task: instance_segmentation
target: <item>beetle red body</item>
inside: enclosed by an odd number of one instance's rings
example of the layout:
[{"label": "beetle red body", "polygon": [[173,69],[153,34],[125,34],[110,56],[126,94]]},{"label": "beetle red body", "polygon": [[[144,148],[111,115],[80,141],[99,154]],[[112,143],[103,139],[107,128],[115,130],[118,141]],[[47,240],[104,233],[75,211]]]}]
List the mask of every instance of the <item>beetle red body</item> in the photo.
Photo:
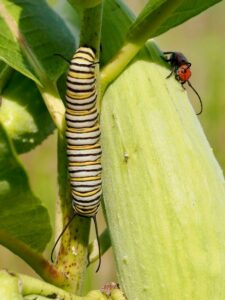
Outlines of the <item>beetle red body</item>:
[{"label": "beetle red body", "polygon": [[184,82],[188,81],[191,76],[191,74],[192,74],[189,66],[186,65],[182,65],[177,69],[176,74],[175,76],[178,81],[186,83]]},{"label": "beetle red body", "polygon": [[187,82],[188,84],[196,94],[198,97],[201,107],[199,113],[197,113],[197,115],[201,114],[203,109],[203,106],[201,98],[190,82],[189,79],[191,76],[191,69],[190,71],[191,64],[183,54],[179,52],[164,52],[164,56],[165,55],[170,55],[169,58],[165,56],[164,60],[170,64],[172,69],[170,74],[166,77],[168,78],[172,76],[174,74],[177,81],[179,81],[184,89],[185,89],[183,85]]}]

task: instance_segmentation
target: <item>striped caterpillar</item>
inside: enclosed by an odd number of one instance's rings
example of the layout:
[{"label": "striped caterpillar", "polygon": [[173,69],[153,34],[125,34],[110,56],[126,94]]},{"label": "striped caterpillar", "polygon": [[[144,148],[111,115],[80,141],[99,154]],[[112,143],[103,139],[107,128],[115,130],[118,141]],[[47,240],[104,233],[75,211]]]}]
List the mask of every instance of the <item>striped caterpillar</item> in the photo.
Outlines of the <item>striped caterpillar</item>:
[{"label": "striped caterpillar", "polygon": [[100,203],[100,198],[102,193],[101,184],[101,147],[99,143],[100,135],[100,131],[98,119],[98,112],[96,106],[97,93],[96,90],[95,65],[95,57],[93,49],[81,47],[76,52],[71,62],[69,72],[67,78],[67,86],[66,99],[67,103],[66,116],[67,130],[66,128],[67,148],[67,152],[69,164],[69,171],[72,189],[73,207],[76,214],[86,217],[95,217]]},{"label": "striped caterpillar", "polygon": [[[76,215],[93,218],[95,226],[96,234],[99,246],[98,228],[97,227],[96,216],[100,202],[102,192],[101,181],[101,147],[99,142],[100,138],[99,116],[96,104],[97,97],[96,86],[96,78],[95,69],[96,65],[94,52],[91,48],[85,47],[78,48],[71,61],[67,78],[66,105],[66,132],[67,146],[68,168],[70,178],[72,197],[72,205],[74,212],[73,216],[66,225],[56,242],[52,251],[52,254],[60,238]],[[100,249],[99,247],[99,264],[96,272],[99,270],[101,262]]]}]

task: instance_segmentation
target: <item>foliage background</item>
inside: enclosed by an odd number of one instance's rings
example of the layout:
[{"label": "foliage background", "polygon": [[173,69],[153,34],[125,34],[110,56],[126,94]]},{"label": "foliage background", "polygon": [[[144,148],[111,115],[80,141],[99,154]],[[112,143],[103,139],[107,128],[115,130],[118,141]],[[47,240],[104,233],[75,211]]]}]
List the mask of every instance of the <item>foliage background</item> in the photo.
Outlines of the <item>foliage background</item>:
[{"label": "foliage background", "polygon": [[[188,59],[192,62],[192,70],[193,74],[191,80],[192,84],[196,87],[204,102],[204,109],[203,114],[199,117],[202,125],[215,154],[223,170],[225,169],[225,118],[224,114],[225,108],[225,60],[224,56],[225,42],[225,22],[224,18],[225,2],[223,1],[202,14],[171,30],[167,33],[157,38],[156,41],[160,48],[165,51],[175,50],[183,52]],[[50,212],[52,211],[51,217],[52,225],[54,221],[55,201],[57,192],[56,159],[56,134],[53,134],[42,144],[29,153],[21,156],[23,162],[27,171],[30,175],[31,185],[32,189],[39,198],[44,200],[47,204]],[[98,288],[106,282],[115,280],[115,272],[113,264],[113,259],[111,251],[108,251],[103,258],[101,269],[97,275],[91,267],[87,275],[86,288]],[[0,245],[0,268],[6,268],[23,273],[35,275],[31,269],[20,259]],[[135,13],[139,12],[146,1],[126,0],[126,1]],[[198,109],[198,102],[191,90],[187,90],[194,106]],[[103,218],[99,213],[98,218],[101,230],[105,227]],[[49,245],[46,251],[50,250],[52,245]],[[91,278],[94,273],[94,279]]]}]

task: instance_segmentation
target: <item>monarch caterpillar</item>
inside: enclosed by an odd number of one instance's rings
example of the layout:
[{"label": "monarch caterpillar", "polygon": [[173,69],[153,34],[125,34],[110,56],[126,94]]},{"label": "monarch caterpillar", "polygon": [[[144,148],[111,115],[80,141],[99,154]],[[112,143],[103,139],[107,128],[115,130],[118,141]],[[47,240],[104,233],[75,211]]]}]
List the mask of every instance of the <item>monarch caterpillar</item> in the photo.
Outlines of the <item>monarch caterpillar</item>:
[{"label": "monarch caterpillar", "polygon": [[168,51],[170,52],[163,52],[164,55],[170,55],[170,57],[169,58],[165,57],[162,58],[171,65],[172,69],[171,73],[165,78],[169,78],[174,74],[177,81],[181,83],[182,87],[185,89],[183,85],[187,82],[188,84],[198,97],[200,104],[200,110],[197,114],[197,116],[201,114],[203,110],[203,106],[202,101],[200,96],[193,86],[189,80],[192,74],[190,69],[191,65],[191,64],[188,60],[182,53],[178,52]]},{"label": "monarch caterpillar", "polygon": [[[99,142],[100,138],[99,116],[96,104],[97,97],[96,86],[96,75],[95,68],[96,64],[94,51],[90,48],[86,47],[79,47],[75,53],[71,61],[67,77],[66,106],[66,132],[67,146],[68,168],[70,178],[72,197],[72,206],[74,211],[74,215],[69,221],[58,238],[52,250],[52,254],[59,240],[76,215],[93,218],[95,226],[98,243],[99,244],[98,231],[96,217],[102,192],[101,181],[101,147]],[[100,249],[99,247],[99,264],[96,272],[99,270],[101,262]]]}]

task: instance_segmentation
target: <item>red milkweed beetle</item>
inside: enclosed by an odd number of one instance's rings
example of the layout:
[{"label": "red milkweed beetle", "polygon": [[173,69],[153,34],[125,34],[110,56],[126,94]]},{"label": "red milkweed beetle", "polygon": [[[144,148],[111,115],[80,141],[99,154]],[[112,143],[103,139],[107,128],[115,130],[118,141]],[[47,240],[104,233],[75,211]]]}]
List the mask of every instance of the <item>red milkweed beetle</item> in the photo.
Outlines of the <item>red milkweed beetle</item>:
[{"label": "red milkweed beetle", "polygon": [[[203,104],[200,96],[190,82],[189,79],[191,76],[191,69],[190,71],[191,64],[187,59],[182,53],[178,52],[168,51],[170,52],[163,52],[164,56],[163,59],[171,65],[172,69],[171,73],[165,78],[169,78],[174,74],[177,81],[181,83],[182,87],[185,89],[183,85],[187,82],[189,86],[190,86],[197,96],[199,100],[200,104],[200,111],[196,114],[199,115],[202,113],[203,109]],[[170,55],[169,58],[165,56]]]}]

